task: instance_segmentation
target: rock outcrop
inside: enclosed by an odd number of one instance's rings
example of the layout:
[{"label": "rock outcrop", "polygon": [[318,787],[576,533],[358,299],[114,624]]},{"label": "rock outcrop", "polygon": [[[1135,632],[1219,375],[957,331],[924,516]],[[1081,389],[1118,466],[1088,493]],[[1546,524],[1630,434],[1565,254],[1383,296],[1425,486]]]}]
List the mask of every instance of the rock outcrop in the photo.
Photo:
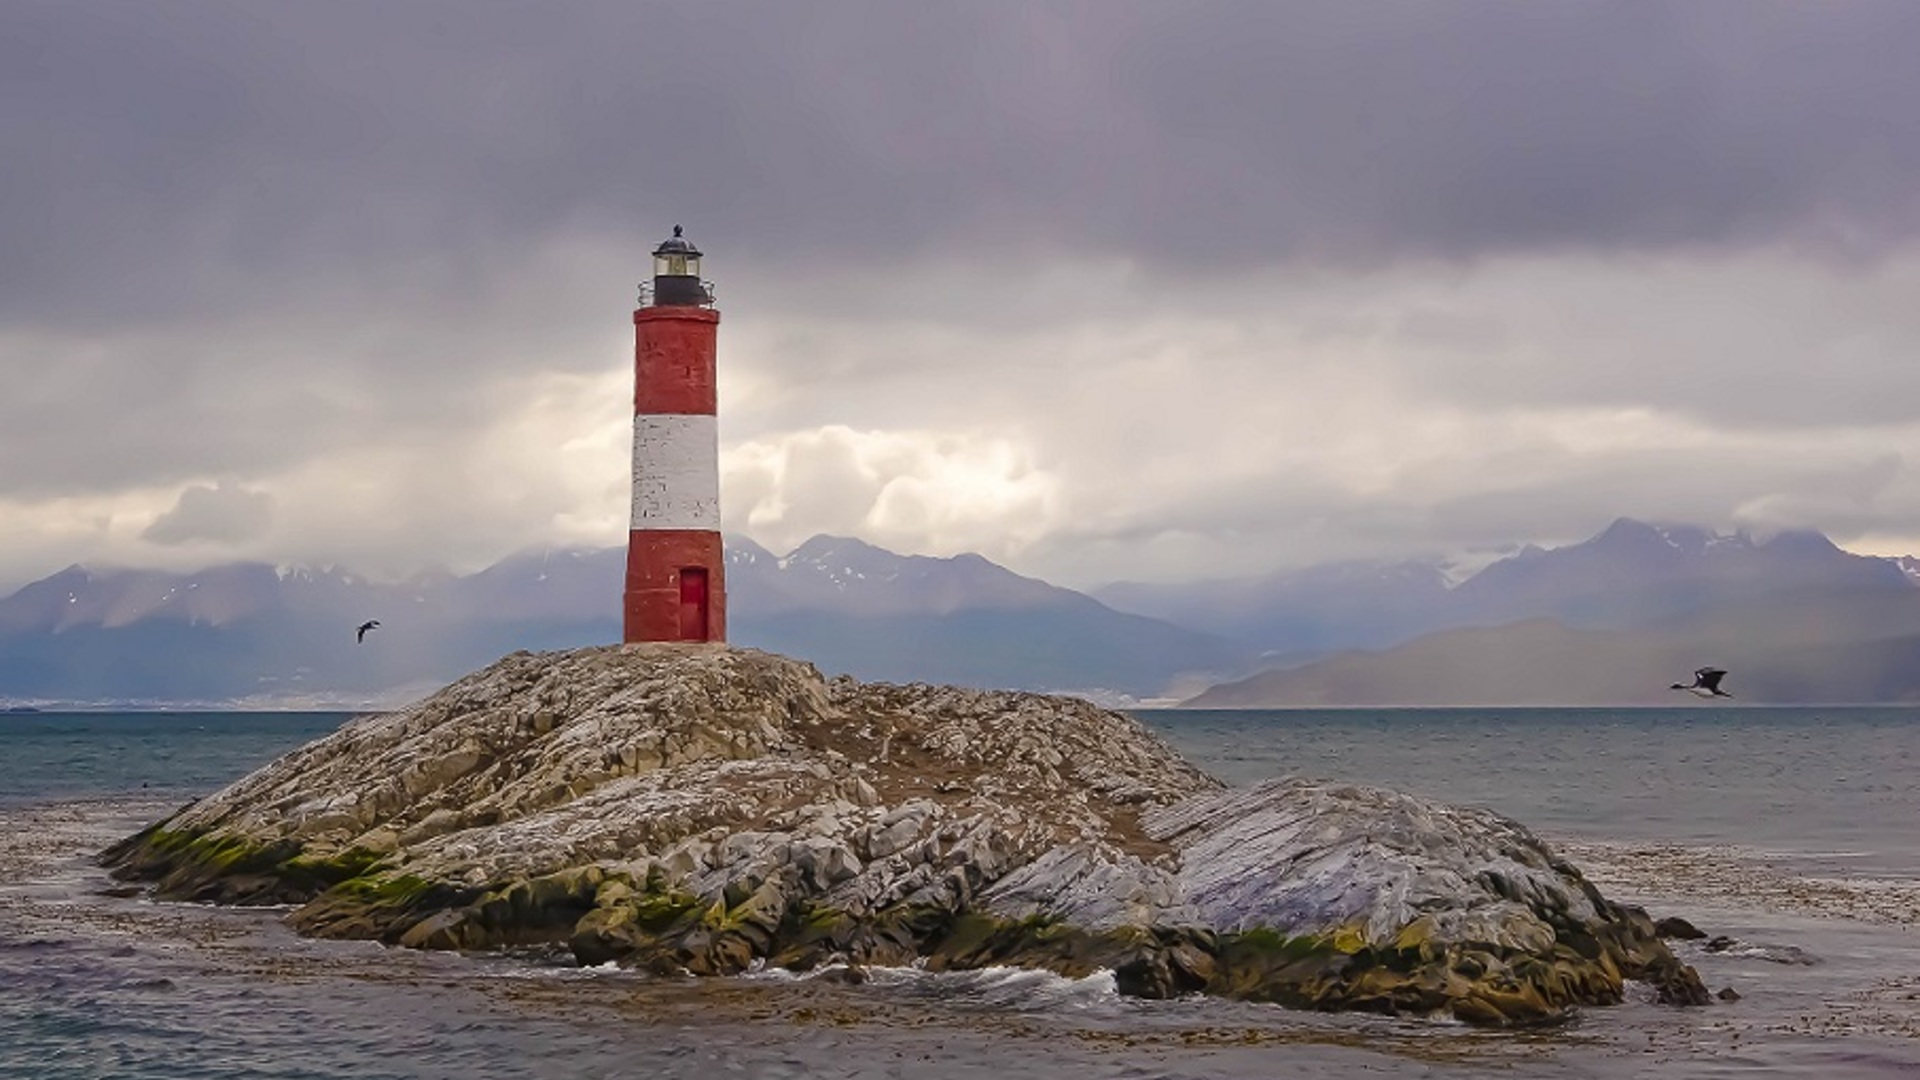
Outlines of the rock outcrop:
[{"label": "rock outcrop", "polygon": [[1123,992],[1160,997],[1198,991],[1312,1008],[1450,1015],[1483,1025],[1551,1021],[1575,1005],[1619,1002],[1625,979],[1653,983],[1664,1001],[1705,1003],[1705,987],[1667,951],[1644,912],[1612,903],[1522,826],[1487,812],[1453,808],[1381,790],[1289,779],[1231,790],[1180,759],[1134,720],[1069,698],[823,679],[809,664],[725,646],[628,646],[510,656],[404,711],[360,718],[113,847],[102,858],[163,898],[243,904],[299,904],[290,919],[301,932],[447,950],[564,943],[582,964],[614,962],[668,972],[735,973],[761,962],[795,968],[920,962],[935,969],[1017,963],[1076,976],[1111,968]]}]

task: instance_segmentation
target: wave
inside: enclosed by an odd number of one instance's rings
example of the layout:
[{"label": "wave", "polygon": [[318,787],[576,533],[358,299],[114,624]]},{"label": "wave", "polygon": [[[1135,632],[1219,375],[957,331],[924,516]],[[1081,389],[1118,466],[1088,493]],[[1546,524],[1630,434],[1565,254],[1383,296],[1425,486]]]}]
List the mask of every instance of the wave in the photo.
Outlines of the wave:
[{"label": "wave", "polygon": [[1698,845],[1580,840],[1554,840],[1555,851],[1572,862],[1609,897],[1641,903],[1650,898],[1662,901],[1714,902],[1731,908],[1845,919],[1881,924],[1920,925],[1920,880],[1806,873],[1791,863],[1816,857],[1803,852],[1789,854],[1738,845]]}]

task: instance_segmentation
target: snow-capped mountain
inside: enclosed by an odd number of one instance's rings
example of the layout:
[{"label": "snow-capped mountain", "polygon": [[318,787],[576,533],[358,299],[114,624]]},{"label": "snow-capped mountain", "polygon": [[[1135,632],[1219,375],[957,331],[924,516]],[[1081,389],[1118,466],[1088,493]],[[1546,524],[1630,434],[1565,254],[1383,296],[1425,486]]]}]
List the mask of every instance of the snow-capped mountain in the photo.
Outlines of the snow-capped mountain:
[{"label": "snow-capped mountain", "polygon": [[1692,527],[1655,525],[1622,518],[1586,542],[1546,551],[1535,549],[1492,564],[1458,586],[1450,600],[1463,625],[1493,625],[1539,615],[1549,615],[1576,626],[1626,626],[1676,616],[1761,593],[1810,590],[1895,588],[1909,581],[1892,560],[1849,554],[1815,531],[1787,531],[1759,541],[1746,531],[1722,534]]},{"label": "snow-capped mountain", "polygon": [[[375,701],[445,682],[515,649],[552,649],[619,640],[625,551],[614,548],[523,552],[470,576],[428,572],[402,582],[376,583],[337,569],[233,563],[192,574],[70,567],[0,600],[0,701]],[[768,648],[864,678],[1036,689],[1089,688],[1117,695],[1159,696],[1176,680],[1245,669],[1237,650],[1222,639],[1108,608],[1084,595],[1013,573],[974,554],[940,558],[903,556],[848,538],[817,537],[782,558],[742,539],[728,539],[729,638],[736,644]],[[383,624],[361,643],[351,629],[369,617]]]},{"label": "snow-capped mountain", "polygon": [[[1230,695],[1239,704],[1475,701],[1556,687],[1573,700],[1627,684],[1659,698],[1653,668],[1765,662],[1771,674],[1743,671],[1745,686],[1785,701],[1838,693],[1850,700],[1894,700],[1920,689],[1920,560],[1854,556],[1812,531],[1760,536],[1620,520],[1587,541],[1555,548],[1523,547],[1460,579],[1448,562],[1335,563],[1252,580],[1105,587],[1093,597],[1012,572],[974,554],[940,558],[897,554],[854,539],[818,536],[782,557],[742,538],[727,538],[729,638],[864,678],[1160,697],[1261,673]],[[411,689],[429,689],[516,649],[551,649],[618,640],[623,548],[523,552],[471,576],[430,571],[401,582],[372,582],[341,568],[230,564],[191,574],[70,567],[0,600],[0,701],[383,701]],[[369,617],[383,623],[363,644],[350,629]],[[1578,643],[1580,654],[1557,659],[1554,642]]]},{"label": "snow-capped mountain", "polygon": [[1748,532],[1720,533],[1688,526],[1662,526],[1621,518],[1587,541],[1551,549],[1528,545],[1455,582],[1446,561],[1425,562],[1332,564],[1259,579],[1169,586],[1117,585],[1094,590],[1094,595],[1122,610],[1213,630],[1263,654],[1299,662],[1346,649],[1382,649],[1446,628],[1494,626],[1544,616],[1578,628],[1621,628],[1661,621],[1767,594],[1894,589],[1920,583],[1920,562],[1848,554],[1817,532],[1793,531],[1758,539]]},{"label": "snow-capped mountain", "polygon": [[1530,548],[1492,564],[1451,590],[1426,630],[1383,645],[1361,643],[1214,688],[1192,700],[1204,707],[1279,707],[1317,705],[1515,705],[1673,703],[1668,685],[1704,663],[1730,668],[1742,700],[1758,702],[1879,702],[1920,700],[1920,595],[1911,561],[1846,553],[1818,532],[1794,531],[1763,538],[1622,520],[1585,542],[1551,550]]}]

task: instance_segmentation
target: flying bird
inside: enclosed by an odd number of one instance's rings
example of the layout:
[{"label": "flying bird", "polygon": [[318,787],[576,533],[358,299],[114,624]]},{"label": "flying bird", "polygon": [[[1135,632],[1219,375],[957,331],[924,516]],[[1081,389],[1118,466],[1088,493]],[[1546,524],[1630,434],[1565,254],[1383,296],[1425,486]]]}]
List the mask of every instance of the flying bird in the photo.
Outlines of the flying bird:
[{"label": "flying bird", "polygon": [[359,625],[356,632],[356,642],[363,642],[367,632],[380,626],[379,620],[370,620]]},{"label": "flying bird", "polygon": [[1720,683],[1727,673],[1724,669],[1704,667],[1696,670],[1694,681],[1691,685],[1678,683],[1672,684],[1671,689],[1684,690],[1704,698],[1734,696],[1720,689]]}]

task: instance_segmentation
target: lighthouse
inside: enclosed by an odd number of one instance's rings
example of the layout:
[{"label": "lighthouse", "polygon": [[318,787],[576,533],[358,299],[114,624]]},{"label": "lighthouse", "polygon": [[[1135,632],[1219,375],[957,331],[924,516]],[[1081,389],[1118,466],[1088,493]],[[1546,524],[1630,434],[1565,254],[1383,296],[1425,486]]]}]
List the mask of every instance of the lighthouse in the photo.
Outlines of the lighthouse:
[{"label": "lighthouse", "polygon": [[719,511],[715,357],[719,316],[700,270],[701,253],[676,227],[653,253],[654,276],[635,313],[635,379],[631,521],[623,609],[624,642],[720,642],[725,640],[724,564]]}]

